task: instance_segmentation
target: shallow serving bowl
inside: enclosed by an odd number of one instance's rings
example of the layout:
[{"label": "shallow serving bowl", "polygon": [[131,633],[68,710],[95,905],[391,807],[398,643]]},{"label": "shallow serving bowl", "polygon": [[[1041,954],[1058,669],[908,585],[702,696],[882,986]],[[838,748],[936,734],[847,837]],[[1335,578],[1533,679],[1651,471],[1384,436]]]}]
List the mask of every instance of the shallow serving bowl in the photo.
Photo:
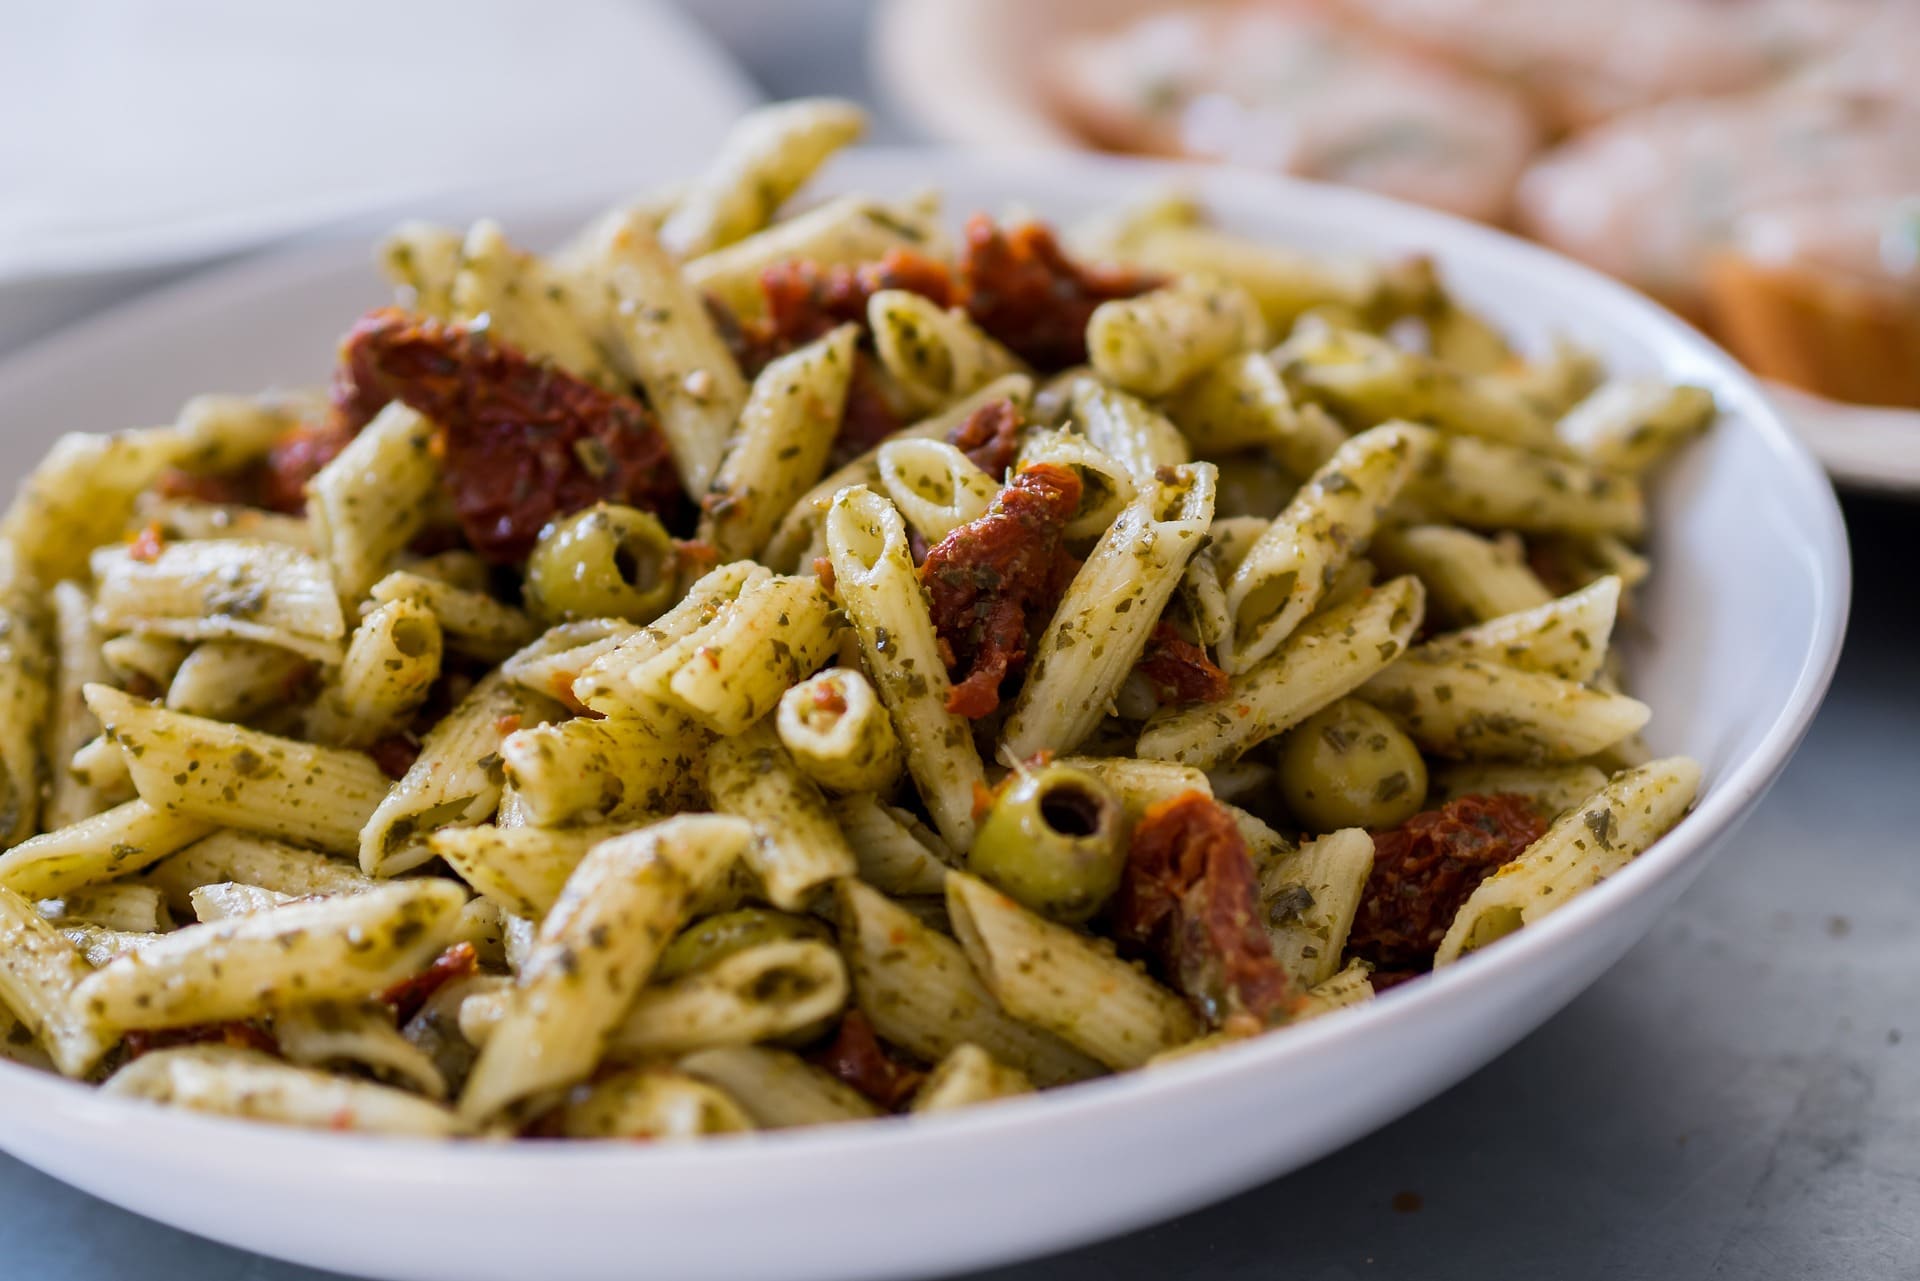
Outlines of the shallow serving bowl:
[{"label": "shallow serving bowl", "polygon": [[[1752,810],[1806,729],[1837,661],[1848,602],[1848,552],[1828,483],[1746,374],[1697,333],[1622,286],[1503,234],[1365,195],[1262,176],[1078,157],[875,150],[837,161],[823,185],[895,193],[938,185],[955,214],[1021,205],[1063,221],[1178,182],[1198,191],[1231,228],[1313,250],[1434,254],[1464,298],[1537,345],[1556,332],[1599,350],[1617,371],[1653,372],[1710,386],[1724,411],[1718,427],[1667,471],[1654,493],[1653,576],[1627,644],[1635,691],[1655,708],[1651,742],[1701,759],[1706,783],[1698,809],[1649,853],[1557,914],[1455,967],[1349,1012],[1208,1056],[962,1114],[716,1141],[702,1146],[442,1145],[307,1133],[161,1111],[0,1062],[0,1146],[58,1178],[147,1216],[248,1249],[346,1272],[428,1281],[546,1278],[849,1278],[936,1274],[1059,1248],[1170,1216],[1307,1163],[1423,1102],[1506,1049],[1571,999],[1637,941]],[[0,474],[16,478],[62,430],[105,430],[164,421],[190,393],[322,382],[338,335],[383,294],[363,242],[310,245],[193,280],[27,350],[0,367]],[[500,212],[517,238],[546,243],[594,211],[586,204],[516,216],[512,207],[422,210],[453,219]]]}]

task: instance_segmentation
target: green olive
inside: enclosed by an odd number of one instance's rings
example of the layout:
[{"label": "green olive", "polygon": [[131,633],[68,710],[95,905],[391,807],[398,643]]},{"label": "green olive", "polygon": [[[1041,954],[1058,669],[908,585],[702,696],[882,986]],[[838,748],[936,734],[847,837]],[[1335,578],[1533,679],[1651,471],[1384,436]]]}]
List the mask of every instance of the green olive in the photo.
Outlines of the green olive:
[{"label": "green olive", "polygon": [[1113,791],[1095,775],[1065,766],[1049,765],[1021,773],[1007,782],[978,831],[969,855],[969,868],[1024,905],[1051,919],[1078,924],[1093,916],[1118,887],[1126,856],[1122,832],[1123,809]]},{"label": "green olive", "polygon": [[1377,830],[1397,826],[1423,807],[1429,781],[1425,763],[1411,739],[1381,711],[1358,699],[1348,697],[1328,706],[1288,732],[1281,745],[1277,765],[1279,790],[1291,813],[1309,830],[1319,834],[1351,826]]},{"label": "green olive", "polygon": [[545,529],[527,562],[524,595],[529,610],[545,625],[583,618],[622,618],[636,622],[649,622],[667,607],[675,591],[675,550],[672,540],[655,515],[629,507],[602,503],[556,521]]},{"label": "green olive", "polygon": [[668,981],[709,967],[734,954],[765,943],[799,939],[830,939],[826,924],[816,919],[764,908],[745,908],[708,917],[691,925],[672,938],[662,952],[651,977],[658,981]]}]

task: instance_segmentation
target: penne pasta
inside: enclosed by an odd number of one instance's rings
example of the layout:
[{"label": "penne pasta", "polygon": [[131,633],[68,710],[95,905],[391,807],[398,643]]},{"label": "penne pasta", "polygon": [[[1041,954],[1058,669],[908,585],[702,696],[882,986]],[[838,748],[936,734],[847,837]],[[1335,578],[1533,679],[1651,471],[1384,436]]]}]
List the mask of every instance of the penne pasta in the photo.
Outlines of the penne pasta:
[{"label": "penne pasta", "polygon": [[879,1115],[878,1109],[858,1092],[788,1051],[756,1046],[709,1048],[679,1060],[680,1070],[719,1089],[736,1101],[757,1128],[782,1129],[866,1119]]},{"label": "penne pasta", "polygon": [[[102,638],[91,619],[92,598],[82,586],[70,581],[56,584],[52,590],[54,679],[46,725],[46,758],[48,773],[45,801],[37,820],[42,828],[54,831],[110,807],[109,789],[96,784],[90,775],[73,769],[73,756],[100,733],[99,723],[85,707],[84,685],[109,681],[110,674],[101,651]],[[9,759],[5,750],[0,748],[0,760]]]},{"label": "penne pasta", "polygon": [[132,630],[185,640],[236,639],[284,647],[320,663],[338,664],[346,628],[329,572],[320,561],[300,550],[279,543],[223,540],[165,545],[149,561],[124,548],[103,548],[92,556],[96,624],[108,633]]},{"label": "penne pasta", "polygon": [[1021,360],[977,327],[962,308],[944,308],[922,295],[903,290],[884,289],[874,293],[868,302],[867,319],[880,365],[914,406],[924,411],[935,411],[1009,374],[1025,372]]},{"label": "penne pasta", "polygon": [[898,896],[936,896],[943,893],[946,871],[958,860],[935,833],[905,811],[886,805],[872,794],[854,794],[836,798],[830,803],[835,819],[854,855],[859,879],[885,893]]},{"label": "penne pasta", "polygon": [[312,844],[338,854],[360,849],[362,829],[389,792],[389,781],[371,759],[361,753],[325,748],[151,706],[106,686],[87,686],[86,701],[124,755],[142,801],[161,813]]},{"label": "penne pasta", "polygon": [[903,762],[898,736],[871,683],[856,669],[833,667],[795,685],[782,695],[775,721],[778,738],[800,770],[821,787],[835,793],[888,792],[899,777]]},{"label": "penne pasta", "polygon": [[1163,710],[1147,721],[1137,744],[1138,755],[1206,770],[1237,760],[1247,749],[1293,726],[1321,708],[1360,687],[1403,653],[1422,616],[1425,596],[1417,580],[1403,577],[1310,619],[1260,664],[1233,677],[1223,701]]},{"label": "penne pasta", "polygon": [[1462,623],[1478,623],[1545,605],[1554,598],[1527,563],[1518,539],[1489,539],[1462,529],[1432,524],[1380,530],[1370,551],[1388,572],[1418,576],[1426,589],[1435,615]]},{"label": "penne pasta", "polygon": [[1409,659],[1436,662],[1478,659],[1576,682],[1587,682],[1599,672],[1607,654],[1621,592],[1621,580],[1609,575],[1554,601],[1430,639],[1409,652]]},{"label": "penne pasta", "polygon": [[1088,936],[1046,920],[972,876],[954,872],[945,882],[949,916],[969,962],[1001,1005],[1018,1018],[1048,1030],[1113,1070],[1142,1066],[1151,1057],[1199,1036],[1200,1025],[1183,1000]]},{"label": "penne pasta", "polygon": [[446,650],[490,662],[499,662],[535,639],[536,629],[525,614],[477,590],[466,589],[409,571],[395,571],[374,584],[369,597],[377,606],[400,601],[416,602],[430,611],[443,634]]},{"label": "penne pasta", "polygon": [[440,483],[440,468],[432,448],[435,426],[399,401],[388,404],[344,449],[309,481],[307,510],[312,544],[328,568],[339,597],[350,604],[362,600],[420,530]]},{"label": "penne pasta", "polygon": [[827,942],[787,939],[749,947],[674,981],[642,990],[609,1037],[606,1053],[615,1062],[629,1062],[723,1046],[745,1045],[809,1033],[825,1026],[846,1005],[849,989],[846,968],[838,952]]},{"label": "penne pasta", "polygon": [[499,748],[506,786],[515,792],[524,822],[544,829],[580,824],[629,822],[692,807],[700,798],[699,784],[706,743],[704,733],[668,713],[649,718],[620,716],[601,720],[582,718],[520,729],[504,737]]},{"label": "penne pasta", "polygon": [[754,1130],[755,1123],[729,1094],[685,1073],[656,1066],[615,1071],[573,1091],[558,1111],[559,1133],[566,1138],[659,1141],[683,1141]]},{"label": "penne pasta", "polygon": [[1449,758],[1568,762],[1597,752],[1640,730],[1652,715],[1647,705],[1631,698],[1594,689],[1553,676],[1507,667],[1470,657],[1449,661],[1424,661],[1410,657],[1369,678],[1360,695],[1391,715],[1424,751]]},{"label": "penne pasta", "polygon": [[311,659],[284,647],[245,640],[208,640],[196,646],[180,664],[163,700],[167,709],[218,720],[247,721],[295,701],[315,669]]},{"label": "penne pasta", "polygon": [[214,883],[239,883],[294,898],[351,894],[375,887],[379,883],[361,873],[355,864],[247,832],[222,829],[164,857],[143,874],[144,882],[160,890],[173,912],[189,911],[193,889]]},{"label": "penne pasta", "polygon": [[835,886],[840,937],[859,1006],[880,1036],[929,1061],[938,1061],[965,1044],[976,1045],[1044,1087],[1089,1078],[1103,1071],[1098,1062],[1054,1035],[1010,1016],[975,972],[963,947],[870,887],[849,878]]},{"label": "penne pasta", "polygon": [[307,737],[331,746],[364,748],[403,729],[428,696],[441,671],[445,643],[439,622],[429,607],[417,599],[400,599],[375,607],[355,628],[338,672],[309,709],[306,718]]},{"label": "penne pasta", "polygon": [[1159,396],[1171,393],[1211,366],[1238,353],[1261,349],[1267,345],[1267,326],[1258,304],[1247,290],[1223,277],[1188,274],[1137,297],[1105,302],[1095,309],[1086,328],[1090,363],[1102,378],[1120,389],[1140,395]]},{"label": "penne pasta", "polygon": [[939,248],[939,233],[927,211],[889,204],[859,196],[844,196],[829,201],[722,248],[686,260],[684,273],[693,288],[714,297],[742,316],[756,315],[763,306],[759,280],[768,268],[791,261],[810,261],[820,266],[877,261],[896,248],[925,252]]},{"label": "penne pasta", "polygon": [[156,1051],[125,1066],[102,1086],[105,1093],[198,1111],[311,1129],[444,1138],[459,1132],[453,1115],[444,1107],[400,1090],[282,1063],[259,1051],[198,1044]]},{"label": "penne pasta", "polygon": [[1514,860],[1480,883],[1462,906],[1435,954],[1435,966],[1445,965],[1553,911],[1624,866],[1678,822],[1692,804],[1700,783],[1700,766],[1685,757],[1671,757],[1623,771],[1585,801],[1559,817],[1545,835]]},{"label": "penne pasta", "polygon": [[1045,749],[1058,753],[1076,749],[1097,725],[1142,655],[1191,558],[1201,548],[1213,511],[1215,472],[1211,464],[1201,463],[1170,469],[1161,480],[1145,478],[1139,495],[1106,531],[1073,578],[1034,649],[1026,679],[1003,730],[1001,755],[1022,761]]},{"label": "penne pasta", "polygon": [[75,1000],[76,989],[88,976],[88,964],[74,944],[39,916],[29,900],[14,890],[0,887],[0,1006],[8,1010],[46,1052],[59,1072],[73,1078],[87,1073],[112,1045],[112,1039],[85,1018]]},{"label": "penne pasta", "polygon": [[1645,472],[1687,441],[1705,431],[1717,411],[1711,393],[1697,386],[1667,384],[1648,380],[1625,380],[1605,384],[1569,409],[1556,428],[1560,438],[1596,467],[1635,474]]},{"label": "penne pasta", "polygon": [[209,834],[214,828],[210,822],[157,808],[137,798],[65,827],[27,840],[0,855],[0,885],[31,898],[54,897],[136,872]]},{"label": "penne pasta", "polygon": [[867,670],[892,718],[904,750],[907,765],[943,838],[957,850],[971,845],[975,788],[984,786],[984,773],[966,721],[946,708],[951,685],[940,656],[930,616],[907,549],[904,522],[893,505],[864,487],[853,487],[836,497],[826,526],[837,594],[856,634]]},{"label": "penne pasta", "polygon": [[175,931],[89,975],[74,990],[71,999],[92,1026],[108,1033],[264,1017],[301,1004],[372,997],[419,970],[447,942],[466,896],[458,887],[440,878],[393,883],[339,898],[281,905]]},{"label": "penne pasta", "polygon": [[1309,475],[1325,464],[1346,438],[1347,433],[1314,403],[1295,404],[1273,362],[1262,352],[1249,352],[1222,360],[1195,377],[1165,403],[1166,413],[1201,457],[1214,457],[1246,449],[1262,449],[1295,475]]},{"label": "penne pasta", "polygon": [[856,859],[817,786],[800,771],[769,722],[764,721],[737,734],[716,739],[707,754],[706,791],[714,810],[750,821],[755,825],[754,838],[743,855],[770,903],[787,910],[803,910],[819,889],[835,880],[856,873]]},{"label": "penne pasta", "polygon": [[935,1113],[955,1110],[1031,1093],[1034,1085],[1021,1072],[998,1062],[982,1048],[963,1043],[945,1056],[928,1076],[912,1099],[910,1110],[915,1113]]},{"label": "penne pasta", "polygon": [[1349,930],[1361,902],[1374,857],[1374,841],[1363,829],[1349,828],[1326,834],[1270,861],[1262,870],[1260,889],[1262,915],[1277,958],[1297,985],[1308,990],[1333,979],[1340,966]]},{"label": "penne pasta", "polygon": [[459,1100],[458,1113],[471,1125],[487,1120],[522,1102],[578,1083],[590,1073],[672,932],[684,922],[696,897],[743,855],[752,836],[749,824],[721,816],[684,816],[599,844],[588,853],[543,921],[508,999],[506,1014],[482,1050]]},{"label": "penne pasta", "polygon": [[1000,486],[953,445],[935,439],[895,439],[878,447],[876,480],[909,524],[930,545],[937,543],[954,529],[985,514]]},{"label": "penne pasta", "polygon": [[748,114],[732,129],[705,173],[693,183],[661,227],[661,240],[680,258],[694,257],[729,245],[765,228],[782,206],[829,156],[858,139],[866,131],[866,113],[853,103],[829,97],[783,102]]}]

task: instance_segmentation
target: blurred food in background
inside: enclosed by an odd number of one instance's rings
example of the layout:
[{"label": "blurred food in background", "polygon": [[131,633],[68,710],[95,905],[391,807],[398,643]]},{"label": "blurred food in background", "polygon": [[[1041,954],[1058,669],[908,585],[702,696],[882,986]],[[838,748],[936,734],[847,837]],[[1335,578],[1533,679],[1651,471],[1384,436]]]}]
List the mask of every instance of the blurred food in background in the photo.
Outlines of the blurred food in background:
[{"label": "blurred food in background", "polygon": [[[1222,161],[1353,185],[1517,229],[1631,282],[1712,331],[1760,374],[1841,400],[1920,407],[1920,3],[1907,0],[1243,0],[1226,3],[1067,0],[1041,7],[1010,0],[898,0],[901,10],[948,10],[943,55],[1014,63],[989,75],[950,74],[947,86],[1029,93],[1037,115],[1029,141],[1073,141],[1114,150]],[[913,59],[904,41],[882,39],[882,57]],[[955,113],[932,112],[932,125],[964,136]],[[1005,107],[982,117],[1007,142]],[[923,66],[892,77],[897,89]]]}]

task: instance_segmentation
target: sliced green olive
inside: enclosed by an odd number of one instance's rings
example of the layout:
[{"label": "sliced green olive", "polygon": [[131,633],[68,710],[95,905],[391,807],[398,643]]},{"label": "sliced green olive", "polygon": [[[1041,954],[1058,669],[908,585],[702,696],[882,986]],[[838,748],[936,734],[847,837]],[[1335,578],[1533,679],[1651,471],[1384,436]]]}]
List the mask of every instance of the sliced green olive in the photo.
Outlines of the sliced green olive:
[{"label": "sliced green olive", "polygon": [[602,503],[556,521],[544,530],[526,565],[525,600],[534,617],[547,624],[586,618],[622,618],[637,622],[649,622],[670,604],[675,591],[675,550],[672,540],[655,515],[629,507]]},{"label": "sliced green olive", "polygon": [[691,925],[674,937],[665,947],[651,976],[655,981],[668,981],[711,966],[745,949],[767,943],[799,939],[830,939],[830,932],[824,923],[816,919],[764,908],[745,908],[708,917]]},{"label": "sliced green olive", "polygon": [[1309,830],[1318,834],[1352,826],[1377,830],[1397,826],[1423,807],[1428,785],[1427,767],[1413,741],[1382,712],[1357,698],[1337,700],[1290,731],[1281,744],[1277,765],[1279,789],[1290,812]]},{"label": "sliced green olive", "polygon": [[1080,923],[1093,916],[1118,887],[1125,860],[1121,804],[1110,788],[1090,773],[1064,766],[1050,765],[1009,779],[978,831],[969,856],[969,867],[1016,900],[1044,916],[1067,923]]}]

